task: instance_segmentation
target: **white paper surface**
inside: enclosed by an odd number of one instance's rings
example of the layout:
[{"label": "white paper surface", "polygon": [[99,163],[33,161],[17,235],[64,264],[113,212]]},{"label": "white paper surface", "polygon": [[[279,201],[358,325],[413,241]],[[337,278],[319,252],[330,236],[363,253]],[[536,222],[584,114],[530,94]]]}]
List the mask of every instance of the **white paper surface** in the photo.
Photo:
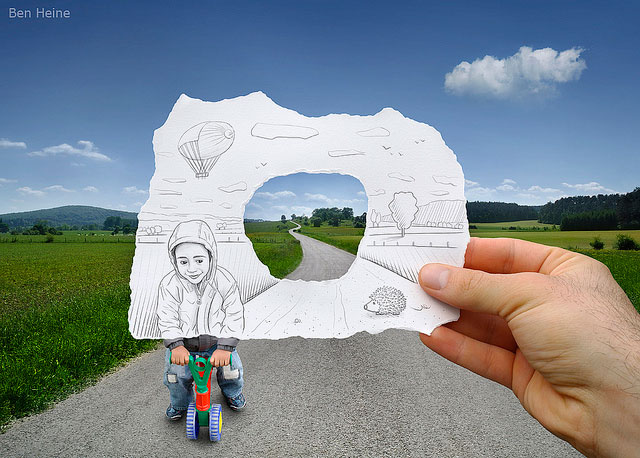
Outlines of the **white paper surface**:
[{"label": "white paper surface", "polygon": [[[460,312],[428,297],[417,284],[417,273],[425,263],[438,262],[461,266],[469,238],[465,204],[463,172],[454,155],[434,128],[407,118],[389,107],[370,117],[335,114],[314,118],[280,107],[259,91],[242,97],[209,103],[181,95],[164,125],[155,131],[153,142],[157,167],[150,184],[149,198],[140,211],[131,281],[130,333],[136,338],[172,338],[211,334],[221,337],[277,339],[292,336],[321,338],[349,336],[360,331],[376,333],[392,327],[429,333],[437,326],[457,319]],[[324,282],[280,280],[273,277],[256,256],[243,228],[244,208],[256,191],[269,179],[299,172],[347,174],[359,179],[368,196],[367,226],[354,263],[344,277]],[[183,241],[180,253],[183,264],[211,255],[207,272],[184,271],[168,246]]]}]

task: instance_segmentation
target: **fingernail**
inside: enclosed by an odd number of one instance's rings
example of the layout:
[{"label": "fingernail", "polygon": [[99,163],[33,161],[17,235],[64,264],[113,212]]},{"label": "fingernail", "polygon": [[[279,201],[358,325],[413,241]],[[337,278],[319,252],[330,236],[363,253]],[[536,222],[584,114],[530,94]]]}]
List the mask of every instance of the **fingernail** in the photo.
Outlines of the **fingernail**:
[{"label": "fingernail", "polygon": [[435,264],[431,264],[424,267],[423,268],[420,273],[420,280],[423,286],[431,289],[438,290],[443,289],[448,282],[450,271],[447,267]]}]

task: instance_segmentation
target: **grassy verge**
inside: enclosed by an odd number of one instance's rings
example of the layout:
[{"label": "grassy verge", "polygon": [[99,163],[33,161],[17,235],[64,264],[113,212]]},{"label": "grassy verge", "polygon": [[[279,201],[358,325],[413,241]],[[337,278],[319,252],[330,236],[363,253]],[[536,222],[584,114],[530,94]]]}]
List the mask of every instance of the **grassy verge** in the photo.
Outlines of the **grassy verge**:
[{"label": "grassy verge", "polygon": [[302,250],[299,241],[297,240],[288,233],[288,229],[295,227],[293,223],[289,222],[285,225],[279,222],[260,222],[256,223],[245,223],[245,232],[251,241],[255,252],[261,262],[267,266],[274,277],[279,278],[283,278],[297,268],[302,259]]},{"label": "grassy verge", "polygon": [[93,382],[97,377],[123,361],[155,346],[155,341],[133,339],[128,332],[127,315],[130,301],[129,276],[133,253],[133,244],[7,244],[0,246],[0,382],[0,429],[11,420],[44,409],[51,403]]}]

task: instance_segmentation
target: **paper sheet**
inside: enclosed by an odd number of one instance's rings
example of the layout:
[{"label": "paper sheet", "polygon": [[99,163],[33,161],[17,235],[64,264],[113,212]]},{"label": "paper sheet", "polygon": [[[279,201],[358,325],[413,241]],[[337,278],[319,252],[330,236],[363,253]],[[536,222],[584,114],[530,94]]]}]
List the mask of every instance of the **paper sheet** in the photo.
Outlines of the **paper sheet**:
[{"label": "paper sheet", "polygon": [[[464,176],[456,157],[433,127],[410,119],[389,107],[372,116],[336,114],[311,118],[279,106],[260,91],[241,97],[208,103],[181,95],[164,125],[155,131],[153,142],[156,164],[148,199],[140,211],[131,281],[130,333],[136,338],[158,338],[189,337],[206,334],[224,337],[277,339],[292,336],[323,338],[344,338],[361,331],[376,333],[392,327],[429,333],[437,326],[458,319],[458,311],[428,297],[417,284],[417,273],[425,263],[438,262],[461,266],[469,238],[464,193]],[[244,208],[256,191],[269,179],[299,172],[348,174],[360,180],[368,197],[367,225],[356,258],[348,272],[339,279],[320,282],[274,278],[256,256],[243,227]]]}]

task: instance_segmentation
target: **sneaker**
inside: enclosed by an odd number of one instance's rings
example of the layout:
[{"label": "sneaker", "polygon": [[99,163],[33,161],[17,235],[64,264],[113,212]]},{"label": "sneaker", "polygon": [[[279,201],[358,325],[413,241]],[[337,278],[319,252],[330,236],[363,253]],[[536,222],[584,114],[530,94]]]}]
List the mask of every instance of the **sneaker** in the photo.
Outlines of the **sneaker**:
[{"label": "sneaker", "polygon": [[231,398],[226,398],[227,405],[233,410],[236,411],[242,410],[245,406],[246,404],[246,400],[243,394],[241,392],[238,396]]},{"label": "sneaker", "polygon": [[166,414],[167,418],[173,421],[176,421],[182,418],[186,411],[187,410],[178,410],[173,408],[170,404],[166,411]]}]

